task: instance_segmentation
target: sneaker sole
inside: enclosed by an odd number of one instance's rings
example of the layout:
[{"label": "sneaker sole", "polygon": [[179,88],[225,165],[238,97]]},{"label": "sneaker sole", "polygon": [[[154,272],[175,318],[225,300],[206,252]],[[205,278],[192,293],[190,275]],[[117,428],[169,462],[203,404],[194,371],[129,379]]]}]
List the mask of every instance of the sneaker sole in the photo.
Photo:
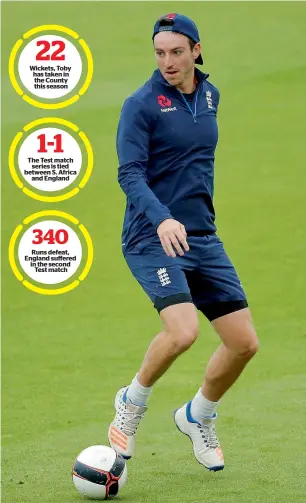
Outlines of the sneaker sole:
[{"label": "sneaker sole", "polygon": [[[224,465],[222,466],[206,467],[203,463],[198,460],[194,451],[194,448],[193,450],[195,458],[200,465],[201,463],[201,466],[204,466],[207,470],[215,472],[220,471],[221,471],[224,469]],[[186,433],[181,430],[176,422],[175,417],[176,412],[180,409],[176,409],[174,412],[173,417],[175,424],[178,430],[183,434],[189,438],[193,446],[193,442],[190,436]]]}]

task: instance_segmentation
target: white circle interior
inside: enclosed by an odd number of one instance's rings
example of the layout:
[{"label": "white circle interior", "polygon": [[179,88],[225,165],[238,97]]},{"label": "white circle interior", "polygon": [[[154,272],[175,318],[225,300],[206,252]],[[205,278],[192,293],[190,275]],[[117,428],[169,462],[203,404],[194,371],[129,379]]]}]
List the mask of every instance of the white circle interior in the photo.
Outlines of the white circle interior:
[{"label": "white circle interior", "polygon": [[[48,99],[54,99],[63,97],[72,91],[79,81],[82,73],[82,59],[77,49],[69,40],[57,35],[42,35],[32,40],[25,46],[20,55],[18,63],[18,70],[20,79],[27,90],[37,97]],[[36,60],[37,55],[43,51],[42,57],[48,60]],[[36,89],[34,85],[39,86],[45,85],[45,88],[37,87]],[[65,60],[55,59],[51,59],[65,57]],[[70,70],[64,70],[63,67],[70,68]],[[56,88],[48,87],[48,86],[60,86]],[[37,45],[37,43],[43,42],[45,44]],[[40,81],[34,81],[34,79],[40,79]],[[68,79],[63,82],[62,79]],[[64,49],[62,52],[63,45],[64,43]]]},{"label": "white circle interior", "polygon": [[[82,166],[82,151],[77,141],[68,133],[61,129],[51,127],[37,130],[29,135],[23,142],[20,148],[18,156],[18,165],[21,175],[27,182],[31,186],[42,191],[54,192],[63,189],[72,184],[79,174]],[[61,142],[63,153],[54,153],[58,139],[53,138],[58,135],[62,135]],[[37,152],[41,146],[42,139],[37,138],[42,135],[46,135],[44,140],[46,153]],[[60,163],[64,166],[62,168],[58,167]],[[62,179],[55,179],[56,175]],[[28,159],[34,159],[33,163]],[[53,145],[48,145],[48,143],[53,143]]]},{"label": "white circle interior", "polygon": [[[59,221],[51,220],[46,220],[34,224],[25,232],[20,241],[18,249],[18,255],[19,261],[25,273],[32,279],[40,283],[51,285],[60,283],[70,278],[77,270],[80,264],[82,257],[82,246],[80,240],[75,231],[65,224]],[[56,236],[57,231],[63,230],[68,233],[68,241],[64,245],[57,242],[50,244],[45,240],[40,244],[33,244],[32,241],[37,240],[36,233],[32,232],[36,229],[42,230],[42,238],[49,230],[53,230],[53,236]],[[60,257],[70,257],[76,258],[73,260],[60,260]],[[58,233],[59,241],[63,241],[64,233]],[[35,260],[28,260],[30,256]],[[64,254],[57,252],[65,252]],[[50,269],[54,269],[53,273]],[[47,273],[45,269],[47,266]]]}]

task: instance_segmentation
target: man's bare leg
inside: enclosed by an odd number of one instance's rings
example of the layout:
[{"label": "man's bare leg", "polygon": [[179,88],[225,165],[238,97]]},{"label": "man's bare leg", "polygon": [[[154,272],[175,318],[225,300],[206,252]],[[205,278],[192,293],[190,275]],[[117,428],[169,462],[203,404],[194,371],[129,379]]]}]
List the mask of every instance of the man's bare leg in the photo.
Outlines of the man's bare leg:
[{"label": "man's bare leg", "polygon": [[213,325],[223,342],[212,357],[207,368],[204,383],[193,399],[175,412],[175,421],[178,428],[192,439],[194,453],[197,460],[210,470],[216,471],[224,469],[224,457],[215,431],[216,409],[220,398],[233,384],[239,376],[247,363],[257,351],[258,341],[252,324],[249,309],[245,309],[220,317],[214,321]]},{"label": "man's bare leg", "polygon": [[160,314],[161,319],[164,325],[164,330],[155,337],[149,347],[142,364],[137,377],[140,384],[146,387],[151,387],[166,371],[176,359],[181,354],[191,346],[198,336],[198,319],[195,307],[192,303],[183,303],[170,306],[162,310]]},{"label": "man's bare leg", "polygon": [[192,303],[183,303],[170,306],[162,310],[161,314],[161,318],[164,324],[164,330],[159,334],[155,338],[148,349],[138,375],[134,378],[130,386],[121,389],[117,394],[115,401],[116,414],[114,419],[109,428],[108,434],[110,445],[118,452],[127,459],[133,456],[135,447],[135,437],[139,423],[146,410],[146,403],[150,393],[151,387],[164,373],[178,356],[192,345],[196,339],[198,334],[198,320],[195,308]]},{"label": "man's bare leg", "polygon": [[219,335],[223,343],[216,351],[210,360],[208,364],[202,390],[203,395],[210,401],[218,401],[223,395],[234,383],[240,375],[248,362],[256,353],[258,349],[258,341],[255,330],[253,326],[249,309],[246,308],[221,317],[211,323]]}]

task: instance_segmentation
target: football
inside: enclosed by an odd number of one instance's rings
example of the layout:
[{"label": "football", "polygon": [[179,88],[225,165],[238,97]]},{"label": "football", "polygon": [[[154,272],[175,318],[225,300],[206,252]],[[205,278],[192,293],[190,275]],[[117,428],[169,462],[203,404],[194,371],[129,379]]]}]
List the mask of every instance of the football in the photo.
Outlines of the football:
[{"label": "football", "polygon": [[100,445],[96,445],[87,448],[80,453],[73,464],[72,471],[72,477],[75,488],[83,495],[96,500],[104,500],[116,496],[125,483],[127,478],[127,470],[126,463],[123,457],[110,447]]}]

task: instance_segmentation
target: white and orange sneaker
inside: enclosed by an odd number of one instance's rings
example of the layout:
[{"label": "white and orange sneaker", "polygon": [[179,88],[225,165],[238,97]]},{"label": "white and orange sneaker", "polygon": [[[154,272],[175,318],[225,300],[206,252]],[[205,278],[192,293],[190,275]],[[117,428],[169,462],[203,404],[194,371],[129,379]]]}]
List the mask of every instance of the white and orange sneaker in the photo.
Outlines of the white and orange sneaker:
[{"label": "white and orange sneaker", "polygon": [[191,401],[186,404],[174,412],[174,420],[179,431],[188,436],[192,442],[194,454],[198,462],[210,471],[218,471],[224,469],[224,457],[216,434],[215,427],[216,413],[212,419],[206,419],[199,423],[193,419],[190,412]]},{"label": "white and orange sneaker", "polygon": [[116,410],[116,414],[114,419],[109,428],[108,435],[109,442],[112,448],[122,455],[125,459],[129,459],[133,456],[135,448],[135,439],[140,420],[142,419],[147,408],[146,406],[136,406],[125,396],[129,387],[123,387],[118,392],[116,396],[114,405]]}]

